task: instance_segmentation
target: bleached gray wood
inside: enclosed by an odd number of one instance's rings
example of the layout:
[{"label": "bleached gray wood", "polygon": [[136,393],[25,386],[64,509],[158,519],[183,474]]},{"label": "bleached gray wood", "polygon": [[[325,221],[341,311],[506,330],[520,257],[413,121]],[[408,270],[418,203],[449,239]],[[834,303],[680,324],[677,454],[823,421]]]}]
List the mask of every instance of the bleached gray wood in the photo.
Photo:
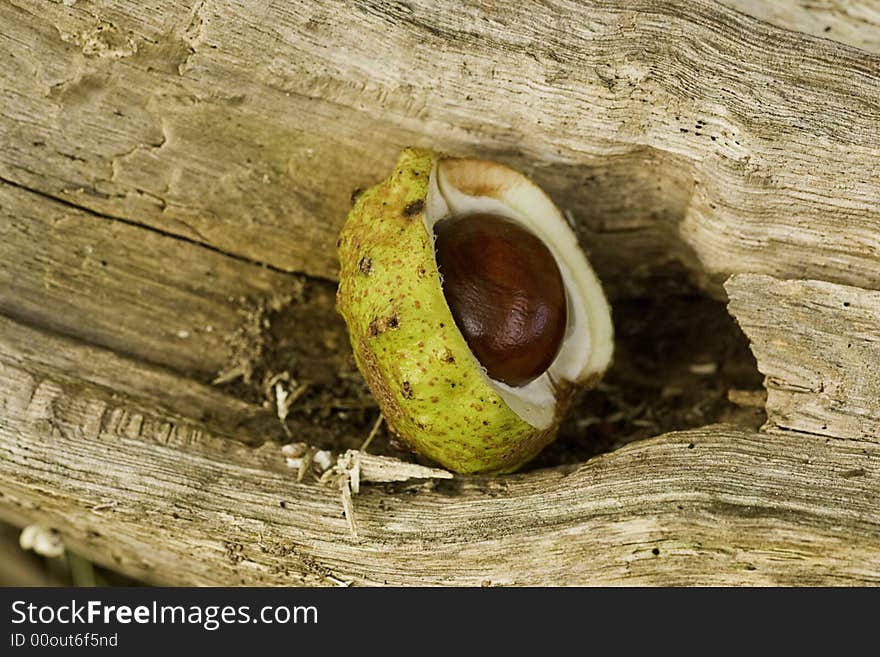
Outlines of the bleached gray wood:
[{"label": "bleached gray wood", "polygon": [[0,185],[0,312],[28,324],[45,327],[178,372],[210,380],[231,363],[231,339],[251,322],[259,307],[280,306],[303,290],[302,279],[222,255],[204,247],[125,223],[102,218],[11,185]]},{"label": "bleached gray wood", "polygon": [[298,483],[275,444],[256,449],[213,435],[196,422],[155,414],[92,386],[34,374],[0,357],[0,517],[22,525],[37,521],[58,528],[70,546],[90,559],[151,582],[171,584],[484,584],[880,584],[880,446],[785,433],[759,434],[718,425],[635,443],[573,469],[547,470],[500,478],[454,478],[451,482],[378,486],[362,484],[354,500],[359,539],[350,537],[337,488],[310,481]]},{"label": "bleached gray wood", "polygon": [[766,376],[768,421],[766,429],[801,431],[819,435],[880,443],[880,292],[816,281],[786,281],[759,275],[737,275],[724,285],[730,298],[729,308],[749,338],[759,369]]},{"label": "bleached gray wood", "polygon": [[0,89],[0,177],[70,202],[280,268],[333,279],[337,268],[333,246],[352,191],[384,177],[402,145],[414,144],[500,159],[533,175],[570,214],[612,294],[644,289],[656,276],[682,265],[700,283],[720,283],[729,273],[753,271],[789,278],[806,277],[880,288],[875,258],[879,247],[880,55],[797,31],[803,21],[787,18],[782,29],[707,0],[576,1],[506,3],[274,1],[213,0],[185,3],[173,0],[58,3],[17,0],[0,5]]},{"label": "bleached gray wood", "polygon": [[[244,442],[258,444],[267,438],[284,435],[274,409],[244,401],[232,395],[164,368],[142,362],[71,338],[25,326],[0,315],[0,360],[24,369],[37,377],[47,374],[74,382],[84,382],[111,393],[122,394],[128,399],[168,415],[197,418],[207,428]],[[319,437],[320,429],[309,427],[309,435],[313,441]]]},{"label": "bleached gray wood", "polygon": [[874,0],[718,0],[723,4],[749,15],[771,23],[785,29],[802,32],[815,36],[848,44],[875,54],[880,54],[880,3]]},{"label": "bleached gray wood", "polygon": [[[875,376],[839,340],[851,335],[865,358],[876,355],[876,292],[880,285],[880,60],[866,30],[838,38],[820,34],[791,7],[768,15],[737,1],[738,12],[708,0],[475,3],[173,1],[51,3],[17,0],[0,4],[0,315],[0,477],[0,516],[17,524],[52,524],[84,556],[150,582],[178,584],[880,584],[880,503]],[[353,501],[359,539],[353,540],[337,488],[297,479],[274,442],[263,442],[266,414],[206,384],[235,364],[229,341],[267,308],[303,291],[298,272],[333,280],[336,236],[354,190],[384,177],[400,147],[410,144],[495,158],[531,173],[567,211],[611,295],[656,294],[677,270],[714,291],[729,273],[748,272],[843,283],[780,282],[763,276],[733,279],[732,305],[769,377],[771,435],[718,425],[638,442],[580,466],[503,477],[379,485],[363,483]],[[308,329],[335,322],[330,287],[317,282],[301,344],[344,359],[347,345]],[[772,340],[785,330],[827,363]],[[834,305],[843,291],[854,299],[841,315]],[[853,17],[829,6],[842,25]]]}]

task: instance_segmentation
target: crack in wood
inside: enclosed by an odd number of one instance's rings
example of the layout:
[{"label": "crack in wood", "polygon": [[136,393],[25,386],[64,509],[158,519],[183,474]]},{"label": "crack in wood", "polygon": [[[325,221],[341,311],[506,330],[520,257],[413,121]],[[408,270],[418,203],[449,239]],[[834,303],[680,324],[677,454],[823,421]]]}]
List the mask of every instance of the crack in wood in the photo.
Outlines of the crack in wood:
[{"label": "crack in wood", "polygon": [[134,220],[101,212],[54,194],[22,184],[10,179],[0,176],[0,183],[8,185],[55,203],[103,220],[107,220],[130,226],[157,234],[177,241],[184,242],[227,257],[237,261],[259,266],[282,275],[301,276],[315,280],[330,282],[335,284],[334,280],[311,275],[291,270],[287,270],[268,263],[255,260],[217,247],[209,243],[194,240],[176,233],[169,232],[156,227],[138,222]]}]

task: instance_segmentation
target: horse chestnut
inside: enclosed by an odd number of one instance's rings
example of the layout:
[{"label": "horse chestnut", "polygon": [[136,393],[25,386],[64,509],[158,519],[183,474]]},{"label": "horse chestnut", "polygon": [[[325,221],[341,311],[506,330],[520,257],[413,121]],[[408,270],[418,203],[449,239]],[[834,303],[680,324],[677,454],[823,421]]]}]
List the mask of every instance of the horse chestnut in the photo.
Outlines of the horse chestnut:
[{"label": "horse chestnut", "polygon": [[526,385],[547,370],[558,353],[566,329],[567,315],[565,287],[556,261],[549,249],[538,237],[510,219],[495,214],[480,213],[443,219],[434,226],[436,255],[445,296],[456,323],[477,360],[485,367],[489,377],[512,386]]},{"label": "horse chestnut", "polygon": [[406,149],[388,178],[359,195],[340,233],[338,307],[347,324],[355,361],[380,407],[389,429],[412,449],[459,473],[499,473],[515,471],[551,442],[576,391],[596,384],[611,362],[614,336],[609,309],[599,282],[563,214],[540,188],[525,176],[501,164],[485,160],[449,157],[429,150]]}]

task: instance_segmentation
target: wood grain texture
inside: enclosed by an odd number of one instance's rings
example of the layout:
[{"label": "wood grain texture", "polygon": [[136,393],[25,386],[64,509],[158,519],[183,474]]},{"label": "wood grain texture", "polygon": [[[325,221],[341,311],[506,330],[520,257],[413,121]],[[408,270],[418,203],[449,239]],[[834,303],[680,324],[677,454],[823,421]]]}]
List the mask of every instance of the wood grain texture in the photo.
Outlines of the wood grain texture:
[{"label": "wood grain texture", "polygon": [[[102,389],[109,394],[120,394],[129,400],[170,416],[192,417],[210,430],[247,443],[258,444],[267,438],[281,439],[284,435],[274,409],[245,401],[216,388],[182,376],[164,368],[149,364],[64,336],[25,326],[0,315],[0,352],[3,360],[27,371],[37,377],[47,374],[72,382],[82,382]],[[290,430],[297,435],[306,434],[304,428],[293,426]],[[314,442],[318,430],[311,426],[307,433]]]},{"label": "wood grain texture", "polygon": [[360,539],[352,539],[342,512],[339,490],[316,483],[298,483],[273,443],[256,449],[213,435],[197,422],[161,416],[91,385],[27,371],[0,355],[0,516],[19,525],[37,521],[59,528],[68,544],[90,559],[148,581],[169,584],[467,584],[880,584],[880,446],[791,434],[757,434],[719,425],[636,443],[572,469],[546,470],[499,478],[458,477],[448,482],[363,486],[354,501]]},{"label": "wood grain texture", "polygon": [[764,429],[801,431],[819,435],[880,443],[880,292],[871,291],[819,281],[785,281],[759,275],[739,275],[731,278],[725,286],[730,298],[729,308],[749,338],[759,369],[766,376],[768,425]]},{"label": "wood grain texture", "polygon": [[684,267],[695,280],[715,288],[729,273],[753,271],[789,278],[808,277],[878,289],[880,138],[880,57],[866,50],[773,26],[708,0],[642,0],[624,5],[610,0],[525,2],[512,6],[481,2],[243,2],[211,0],[187,4],[173,0],[78,2],[72,6],[17,0],[0,6],[1,85],[8,99],[0,109],[0,176],[32,189],[262,263],[332,279],[337,271],[333,244],[352,190],[383,178],[401,147],[410,144],[497,158],[534,176],[569,213],[612,295],[651,285],[657,274]]},{"label": "wood grain texture", "polygon": [[255,265],[239,262],[196,245],[119,222],[100,218],[9,185],[0,185],[0,256],[5,264],[0,271],[0,312],[63,333],[74,333],[89,341],[147,361],[206,376],[215,375],[224,365],[227,348],[225,342],[244,321],[241,311],[247,303],[292,294],[300,282]]},{"label": "wood grain texture", "polygon": [[880,4],[875,0],[775,0],[768,2],[764,0],[719,0],[722,4],[785,29],[800,32],[850,45],[880,55]]},{"label": "wood grain texture", "polygon": [[[43,327],[205,382],[212,380],[234,360],[236,345],[243,333],[262,333],[266,314],[272,311],[298,315],[302,324],[344,334],[334,309],[334,288],[222,254],[201,245],[100,216],[8,184],[0,185],[0,313],[30,325]],[[310,335],[317,345],[323,337],[320,329]]]},{"label": "wood grain texture", "polygon": [[[749,0],[697,0],[458,2],[150,0],[61,3],[15,0],[0,3],[0,318],[0,517],[20,525],[39,522],[56,527],[84,556],[136,577],[163,584],[880,584],[880,450],[876,376],[880,270],[880,61],[872,37],[840,3],[822,3],[844,29],[835,41],[787,1],[763,10]],[[715,293],[730,272],[829,281],[781,281],[761,275],[735,277],[728,286],[732,306],[768,379],[769,434],[717,425],[634,443],[581,465],[500,477],[362,485],[354,500],[359,539],[352,538],[337,488],[297,478],[280,453],[273,409],[207,385],[251,356],[236,351],[237,340],[289,337],[289,347],[252,358],[335,386],[348,350],[332,306],[336,238],[353,190],[383,178],[401,147],[412,144],[498,159],[531,174],[565,208],[611,296],[652,295],[684,275]],[[296,438],[313,442],[322,427],[293,421]]]}]

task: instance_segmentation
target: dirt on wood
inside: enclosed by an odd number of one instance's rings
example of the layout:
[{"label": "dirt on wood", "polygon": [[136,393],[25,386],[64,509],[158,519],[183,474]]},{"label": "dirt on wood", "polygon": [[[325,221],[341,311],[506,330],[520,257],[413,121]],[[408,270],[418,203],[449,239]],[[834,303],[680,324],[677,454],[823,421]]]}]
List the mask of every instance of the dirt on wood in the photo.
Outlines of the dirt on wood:
[{"label": "dirt on wood", "polygon": [[[723,304],[678,280],[666,289],[686,290],[679,294],[657,298],[625,298],[612,303],[616,335],[616,351],[613,367],[596,389],[581,393],[566,416],[556,442],[546,449],[527,469],[579,463],[638,439],[724,421],[755,430],[766,420],[763,408],[735,402],[741,392],[761,389],[762,381],[745,337]],[[218,386],[244,400],[275,409],[290,403],[279,416],[277,431],[262,438],[284,442],[299,441],[338,453],[360,447],[380,412],[354,363],[343,319],[326,311],[332,306],[335,284],[305,278],[301,292],[278,303],[263,303],[243,310],[243,326],[230,340],[230,365],[223,371],[237,374],[229,381],[220,373]],[[384,426],[371,444],[371,452],[428,464],[395,442]],[[284,428],[307,425],[315,427],[312,435],[294,435]]]}]

